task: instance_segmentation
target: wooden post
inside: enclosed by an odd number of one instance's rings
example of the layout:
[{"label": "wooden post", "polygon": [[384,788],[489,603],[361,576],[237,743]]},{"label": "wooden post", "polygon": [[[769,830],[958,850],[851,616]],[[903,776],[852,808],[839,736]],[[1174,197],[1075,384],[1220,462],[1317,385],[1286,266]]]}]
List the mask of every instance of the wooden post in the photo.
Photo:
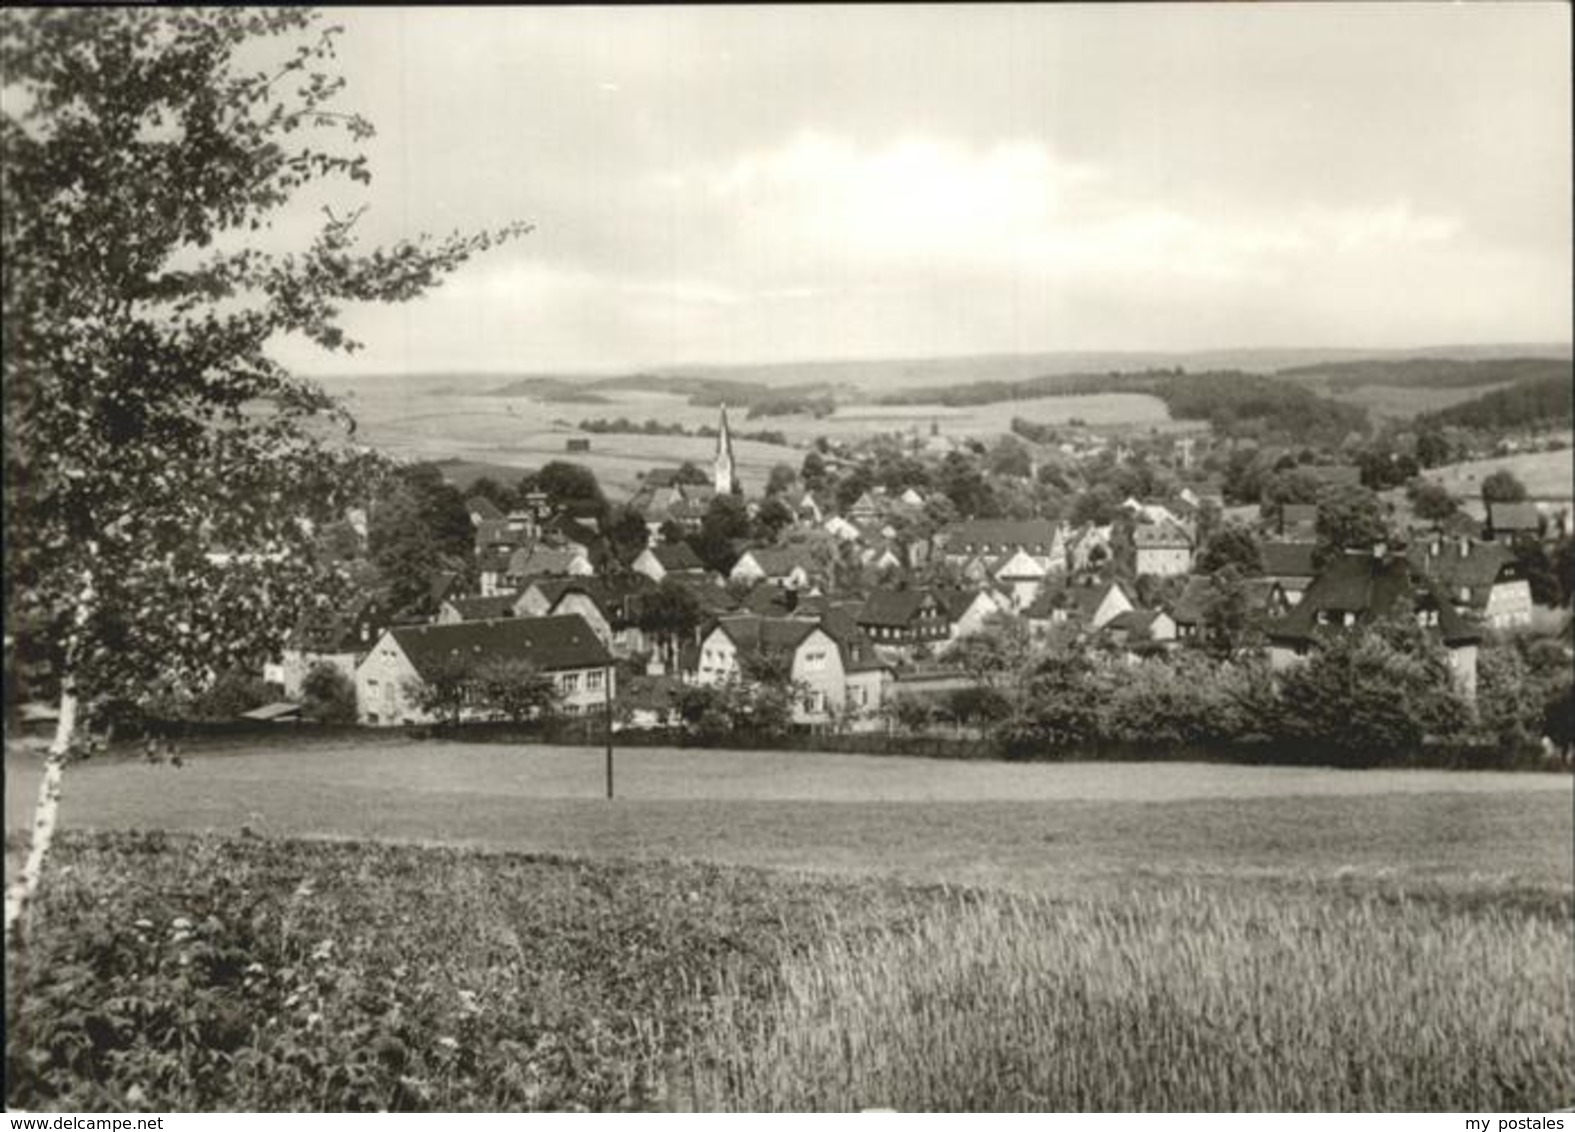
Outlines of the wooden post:
[{"label": "wooden post", "polygon": [[612,716],[612,690],[613,668],[609,663],[604,670],[604,725],[606,746],[605,765],[606,797],[611,800],[614,796],[614,766]]}]

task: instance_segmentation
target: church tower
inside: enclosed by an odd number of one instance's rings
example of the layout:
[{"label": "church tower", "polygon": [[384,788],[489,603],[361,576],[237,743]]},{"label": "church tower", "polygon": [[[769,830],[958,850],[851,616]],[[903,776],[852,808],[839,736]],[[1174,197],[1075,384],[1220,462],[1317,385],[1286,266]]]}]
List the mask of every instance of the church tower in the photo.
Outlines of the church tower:
[{"label": "church tower", "polygon": [[739,485],[735,475],[735,467],[730,432],[724,402],[720,409],[720,420],[716,453],[714,460],[714,480],[715,490],[718,495],[734,493]]}]

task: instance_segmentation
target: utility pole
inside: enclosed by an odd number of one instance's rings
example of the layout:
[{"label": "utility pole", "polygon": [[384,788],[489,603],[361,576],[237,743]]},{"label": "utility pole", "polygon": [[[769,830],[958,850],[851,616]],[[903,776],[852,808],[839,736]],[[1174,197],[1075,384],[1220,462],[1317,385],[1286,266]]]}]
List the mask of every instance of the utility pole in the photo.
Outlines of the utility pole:
[{"label": "utility pole", "polygon": [[606,747],[605,754],[605,771],[606,797],[611,800],[614,796],[614,766],[613,743],[612,712],[613,695],[612,690],[613,668],[610,663],[604,668],[604,727]]}]

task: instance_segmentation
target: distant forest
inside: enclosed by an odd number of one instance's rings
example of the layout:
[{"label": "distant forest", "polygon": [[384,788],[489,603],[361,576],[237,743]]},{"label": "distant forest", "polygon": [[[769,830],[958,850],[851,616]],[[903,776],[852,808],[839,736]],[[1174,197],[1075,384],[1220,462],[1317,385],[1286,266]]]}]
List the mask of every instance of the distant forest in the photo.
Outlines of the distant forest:
[{"label": "distant forest", "polygon": [[1507,388],[1495,390],[1469,401],[1418,417],[1419,424],[1502,430],[1535,427],[1571,427],[1575,417],[1570,369],[1566,362],[1562,372],[1523,380]]},{"label": "distant forest", "polygon": [[1367,414],[1363,408],[1327,399],[1296,383],[1237,371],[1223,371],[1189,374],[1178,368],[1097,375],[1056,375],[1016,382],[995,382],[891,395],[884,402],[902,404],[939,402],[952,407],[1053,396],[1124,392],[1153,395],[1164,402],[1174,419],[1206,420],[1223,435],[1281,434],[1336,440],[1367,427]]},{"label": "distant forest", "polygon": [[1374,385],[1393,387],[1425,386],[1436,388],[1468,388],[1556,376],[1569,384],[1573,365],[1569,359],[1541,357],[1518,357],[1491,359],[1415,358],[1393,359],[1373,359],[1292,367],[1278,370],[1274,376],[1343,390]]}]

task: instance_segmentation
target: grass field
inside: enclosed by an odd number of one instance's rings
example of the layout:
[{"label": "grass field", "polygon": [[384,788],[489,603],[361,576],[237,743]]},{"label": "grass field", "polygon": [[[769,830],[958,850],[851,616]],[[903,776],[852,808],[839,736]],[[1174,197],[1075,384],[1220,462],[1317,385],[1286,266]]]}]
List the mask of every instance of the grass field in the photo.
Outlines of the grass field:
[{"label": "grass field", "polygon": [[[8,979],[8,1100],[13,1106],[82,1111],[185,1108],[1214,1109],[1535,1110],[1562,1105],[1575,1087],[1575,1012],[1571,1005],[1572,790],[1569,775],[1139,764],[978,764],[892,757],[649,749],[619,752],[617,801],[602,800],[600,751],[388,740],[188,752],[180,769],[108,757],[69,769],[63,826],[25,966]],[[7,755],[7,831],[24,822],[37,776],[36,754]]]},{"label": "grass field", "polygon": [[1479,499],[1482,480],[1495,471],[1506,468],[1522,482],[1533,499],[1568,500],[1575,498],[1575,451],[1567,448],[1560,451],[1518,454],[1452,464],[1429,470],[1427,476],[1440,482],[1451,492],[1464,498]]},{"label": "grass field", "polygon": [[[686,397],[642,390],[607,391],[607,403],[559,403],[483,395],[486,385],[477,379],[456,383],[433,377],[427,387],[412,379],[386,384],[356,382],[349,404],[357,417],[360,439],[405,459],[457,458],[524,470],[560,458],[590,466],[606,490],[617,496],[632,494],[642,472],[691,460],[704,465],[714,456],[715,441],[701,437],[584,433],[576,426],[589,418],[651,420],[693,429],[717,424],[717,409],[689,404]],[[789,439],[788,447],[736,439],[734,447],[738,470],[747,491],[762,492],[772,466],[785,461],[796,468],[803,460],[802,448],[820,436],[849,439],[877,432],[914,432],[927,437],[932,421],[948,436],[992,438],[1008,432],[1013,416],[1041,423],[1064,423],[1075,418],[1097,427],[1177,428],[1160,399],[1140,394],[1098,394],[1042,398],[975,406],[845,404],[826,419],[803,415],[749,419],[737,408],[729,417],[735,431],[775,430]],[[589,452],[568,454],[565,443],[572,438],[589,439]]]}]

